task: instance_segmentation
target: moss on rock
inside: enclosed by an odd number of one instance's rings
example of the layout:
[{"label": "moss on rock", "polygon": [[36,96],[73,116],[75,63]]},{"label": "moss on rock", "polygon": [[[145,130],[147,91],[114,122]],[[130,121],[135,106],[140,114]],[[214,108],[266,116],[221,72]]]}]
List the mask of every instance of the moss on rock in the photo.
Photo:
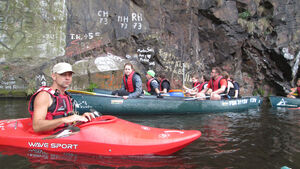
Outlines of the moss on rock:
[{"label": "moss on rock", "polygon": [[0,97],[11,97],[16,98],[25,97],[23,98],[27,97],[27,95],[26,91],[22,90],[7,90],[1,89],[0,92]]}]

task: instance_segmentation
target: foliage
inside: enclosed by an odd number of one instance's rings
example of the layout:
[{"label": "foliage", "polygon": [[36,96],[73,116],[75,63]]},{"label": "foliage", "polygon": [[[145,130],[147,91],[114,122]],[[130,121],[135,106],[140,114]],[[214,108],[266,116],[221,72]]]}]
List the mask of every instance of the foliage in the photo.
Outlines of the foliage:
[{"label": "foliage", "polygon": [[249,73],[247,74],[250,79],[251,77],[252,79],[253,75]]},{"label": "foliage", "polygon": [[249,11],[245,11],[241,13],[239,13],[239,18],[246,19],[248,19],[251,15]]},{"label": "foliage", "polygon": [[27,96],[25,91],[23,90],[9,90],[1,89],[0,92],[0,97],[25,97]]},{"label": "foliage", "polygon": [[95,83],[91,83],[87,89],[86,90],[90,92],[94,92],[92,91],[96,88],[99,88],[97,84]]},{"label": "foliage", "polygon": [[260,96],[264,96],[265,92],[263,88],[258,88],[258,93]]},{"label": "foliage", "polygon": [[13,90],[10,92],[13,97],[26,97],[27,95],[25,91],[23,90]]},{"label": "foliage", "polygon": [[3,68],[3,70],[7,71],[11,68],[7,65],[5,65]]},{"label": "foliage", "polygon": [[33,79],[29,81],[26,92],[27,96],[29,96],[33,95],[36,91],[37,90],[36,87],[35,80]]},{"label": "foliage", "polygon": [[260,96],[264,96],[265,92],[263,88],[259,88],[253,92],[254,97],[255,96],[260,95]]},{"label": "foliage", "polygon": [[26,91],[26,95],[29,96],[33,95],[35,93],[35,89],[33,88],[28,87]]},{"label": "foliage", "polygon": [[10,95],[10,91],[8,90],[1,89],[0,92],[0,96],[4,96],[5,97]]}]

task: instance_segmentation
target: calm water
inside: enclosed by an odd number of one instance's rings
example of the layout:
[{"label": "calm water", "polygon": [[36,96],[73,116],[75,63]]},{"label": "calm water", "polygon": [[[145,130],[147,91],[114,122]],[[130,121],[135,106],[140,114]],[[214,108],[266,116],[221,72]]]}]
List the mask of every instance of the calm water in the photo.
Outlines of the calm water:
[{"label": "calm water", "polygon": [[[178,129],[194,129],[202,131],[202,136],[197,140],[182,150],[170,156],[156,156],[114,157],[87,155],[78,155],[69,153],[59,154],[51,154],[41,151],[32,151],[16,149],[8,149],[12,153],[8,155],[0,153],[0,169],[51,168],[109,168],[192,168],[217,169],[279,169],[283,166],[287,166],[294,169],[300,168],[300,109],[296,110],[282,109],[274,109],[270,108],[265,98],[264,104],[260,109],[237,113],[228,112],[224,113],[196,115],[187,115],[133,116],[122,116],[121,118],[137,123],[154,127]],[[0,100],[1,119],[29,117],[26,100]],[[17,151],[20,155],[13,155]]]}]

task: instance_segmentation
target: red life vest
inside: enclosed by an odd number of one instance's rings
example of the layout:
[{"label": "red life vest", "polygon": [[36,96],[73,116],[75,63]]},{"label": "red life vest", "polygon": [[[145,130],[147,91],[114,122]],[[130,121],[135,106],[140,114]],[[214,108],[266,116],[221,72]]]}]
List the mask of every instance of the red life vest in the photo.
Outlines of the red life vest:
[{"label": "red life vest", "polygon": [[193,82],[193,87],[194,89],[197,85],[198,87],[197,86],[199,93],[200,91],[200,82],[195,82],[194,84]]},{"label": "red life vest", "polygon": [[204,85],[207,84],[208,84],[208,82],[205,82],[201,83],[201,84],[198,89],[200,90],[198,90],[199,92],[202,91],[204,89]]},{"label": "red life vest", "polygon": [[147,85],[147,90],[150,94],[152,90],[153,93],[151,86],[151,82],[154,80],[157,80],[154,78],[152,78],[148,80]]},{"label": "red life vest", "polygon": [[[216,79],[218,80],[213,80],[213,78],[209,80],[211,81],[209,81],[211,89],[214,91],[219,90],[217,89],[221,88],[220,82],[223,78],[224,80],[223,76],[220,76]],[[225,90],[226,92],[226,89]]]},{"label": "red life vest", "polygon": [[298,98],[300,98],[300,87],[297,87]]},{"label": "red life vest", "polygon": [[[162,92],[163,88],[162,84],[165,82],[167,82],[169,85],[170,87],[170,85],[169,81],[165,78],[166,79],[162,79],[160,83],[160,92],[161,90]],[[167,89],[167,93],[169,90],[171,89]]]},{"label": "red life vest", "polygon": [[133,70],[132,72],[126,79],[126,75],[124,74],[123,78],[123,82],[127,91],[131,93],[135,91],[135,88],[133,82],[133,76],[135,73]]},{"label": "red life vest", "polygon": [[[71,99],[69,95],[65,94],[56,94],[54,90],[53,91],[50,87],[44,86],[39,89],[38,89],[36,93],[31,96],[28,107],[29,113],[31,114],[31,118],[33,118],[34,106],[34,102],[35,98],[39,92],[44,91],[48,92],[51,96],[53,98],[53,102],[49,108],[46,116],[46,120],[50,120],[54,119],[68,116],[69,113],[73,111],[73,109]],[[61,127],[65,126],[64,125],[64,123],[62,126],[58,126]]]}]

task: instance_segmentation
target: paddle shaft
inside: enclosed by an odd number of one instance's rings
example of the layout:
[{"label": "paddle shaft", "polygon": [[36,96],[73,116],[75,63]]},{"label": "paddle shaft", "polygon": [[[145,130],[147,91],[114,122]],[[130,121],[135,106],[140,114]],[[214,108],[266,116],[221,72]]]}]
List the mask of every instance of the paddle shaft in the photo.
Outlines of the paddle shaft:
[{"label": "paddle shaft", "polygon": [[[198,85],[192,88],[193,89],[187,89],[189,90],[193,90],[200,86],[200,84],[198,84]],[[184,93],[189,93],[187,92],[186,92]]]},{"label": "paddle shaft", "polygon": [[185,66],[183,61],[183,87],[185,84]]},{"label": "paddle shaft", "polygon": [[73,93],[77,93],[91,95],[101,96],[108,97],[118,97],[119,99],[120,96],[111,95],[98,93],[85,91],[73,90],[68,90],[68,92]]},{"label": "paddle shaft", "polygon": [[[207,96],[203,97],[199,97],[184,99],[188,101],[189,100],[195,100],[203,98],[210,98],[212,96]],[[228,94],[220,94],[220,96],[224,96]]]}]

